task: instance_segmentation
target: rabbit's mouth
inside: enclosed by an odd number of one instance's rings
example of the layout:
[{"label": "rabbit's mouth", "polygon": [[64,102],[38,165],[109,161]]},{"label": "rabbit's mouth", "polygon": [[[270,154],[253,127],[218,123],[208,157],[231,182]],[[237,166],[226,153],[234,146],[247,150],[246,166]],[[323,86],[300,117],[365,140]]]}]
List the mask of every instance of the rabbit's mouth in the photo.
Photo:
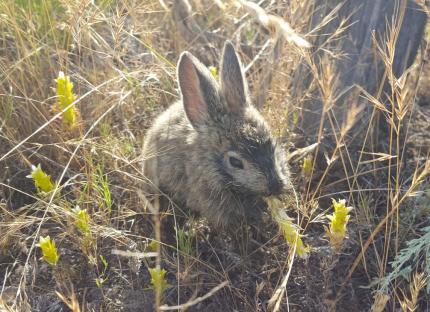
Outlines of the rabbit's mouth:
[{"label": "rabbit's mouth", "polygon": [[263,196],[266,197],[270,197],[279,198],[283,196],[281,195],[285,195],[292,192],[293,188],[290,182],[288,181],[280,180],[280,179],[276,181],[269,181],[267,190],[264,194]]},{"label": "rabbit's mouth", "polygon": [[268,182],[268,188],[266,196],[270,197],[271,196],[276,196],[281,195],[284,191],[284,184],[282,180],[278,178],[270,178]]}]

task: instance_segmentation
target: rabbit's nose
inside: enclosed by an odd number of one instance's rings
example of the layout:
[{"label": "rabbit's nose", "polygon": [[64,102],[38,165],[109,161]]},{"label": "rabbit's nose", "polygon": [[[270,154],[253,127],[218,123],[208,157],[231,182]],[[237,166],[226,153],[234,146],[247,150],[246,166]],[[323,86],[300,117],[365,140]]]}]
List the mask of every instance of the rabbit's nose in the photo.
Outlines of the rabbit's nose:
[{"label": "rabbit's nose", "polygon": [[278,195],[282,194],[284,187],[283,183],[280,179],[276,177],[273,177],[269,179],[268,188],[269,194],[270,196],[274,195]]}]

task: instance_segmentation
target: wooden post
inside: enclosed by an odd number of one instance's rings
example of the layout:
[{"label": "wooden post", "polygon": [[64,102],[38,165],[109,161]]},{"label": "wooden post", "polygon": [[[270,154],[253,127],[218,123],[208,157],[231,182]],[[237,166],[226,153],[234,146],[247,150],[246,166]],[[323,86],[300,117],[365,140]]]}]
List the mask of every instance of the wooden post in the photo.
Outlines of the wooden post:
[{"label": "wooden post", "polygon": [[[393,72],[398,78],[415,61],[424,33],[427,21],[427,14],[423,6],[412,0],[317,0],[313,8],[313,13],[310,24],[310,29],[313,29],[336,8],[338,9],[333,20],[322,27],[316,35],[313,43],[315,48],[312,59],[317,66],[322,66],[327,57],[326,51],[329,50],[345,56],[333,61],[335,72],[337,93],[342,95],[336,101],[334,112],[338,123],[342,125],[353,102],[364,103],[365,99],[359,98],[361,87],[371,95],[383,100],[384,92],[390,92],[390,88],[387,82],[386,68],[376,50],[374,39],[383,47],[394,26],[399,25],[399,30],[395,44],[395,54],[393,64]],[[313,137],[317,135],[322,112],[322,102],[314,99],[306,103],[304,111],[302,118],[302,128],[307,136]],[[307,89],[313,78],[306,65],[299,67],[295,75],[292,91],[292,98],[300,98],[303,91]],[[344,20],[348,21],[344,25],[349,25],[342,35],[341,40],[327,41],[334,34]],[[370,116],[370,105],[366,105],[360,117],[363,121]],[[324,49],[318,48],[324,45]]]}]

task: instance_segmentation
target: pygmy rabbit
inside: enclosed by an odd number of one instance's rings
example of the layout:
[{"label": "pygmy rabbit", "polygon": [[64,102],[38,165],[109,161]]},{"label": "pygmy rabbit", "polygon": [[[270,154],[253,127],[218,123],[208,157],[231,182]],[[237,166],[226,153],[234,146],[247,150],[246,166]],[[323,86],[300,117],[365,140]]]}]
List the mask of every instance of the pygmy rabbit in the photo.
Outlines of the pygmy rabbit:
[{"label": "pygmy rabbit", "polygon": [[211,224],[218,228],[225,229],[237,228],[245,220],[258,216],[265,206],[264,197],[283,193],[291,188],[289,173],[282,148],[276,143],[264,118],[250,102],[248,95],[248,90],[241,64],[232,44],[227,41],[224,47],[219,84],[205,66],[188,51],[181,54],[177,68],[177,74],[182,100],[173,104],[157,118],[147,133],[144,146],[144,174],[148,181],[146,194],[165,194],[180,207],[186,207],[199,213],[208,219]]}]

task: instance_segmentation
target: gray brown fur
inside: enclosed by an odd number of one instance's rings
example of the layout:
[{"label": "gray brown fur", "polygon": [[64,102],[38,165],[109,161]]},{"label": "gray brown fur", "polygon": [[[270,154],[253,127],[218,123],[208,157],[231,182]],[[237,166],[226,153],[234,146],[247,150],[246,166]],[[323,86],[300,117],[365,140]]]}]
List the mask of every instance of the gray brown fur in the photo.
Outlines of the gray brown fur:
[{"label": "gray brown fur", "polygon": [[157,118],[147,134],[144,146],[144,175],[149,181],[146,188],[147,194],[165,193],[178,205],[200,213],[218,228],[237,228],[242,221],[260,211],[264,205],[263,197],[281,193],[291,188],[288,169],[282,149],[277,145],[265,120],[249,101],[248,92],[240,61],[231,43],[227,42],[224,48],[223,58],[220,73],[220,84],[216,81],[206,67],[187,51],[182,54],[178,63],[178,79],[183,101],[176,102]]}]

